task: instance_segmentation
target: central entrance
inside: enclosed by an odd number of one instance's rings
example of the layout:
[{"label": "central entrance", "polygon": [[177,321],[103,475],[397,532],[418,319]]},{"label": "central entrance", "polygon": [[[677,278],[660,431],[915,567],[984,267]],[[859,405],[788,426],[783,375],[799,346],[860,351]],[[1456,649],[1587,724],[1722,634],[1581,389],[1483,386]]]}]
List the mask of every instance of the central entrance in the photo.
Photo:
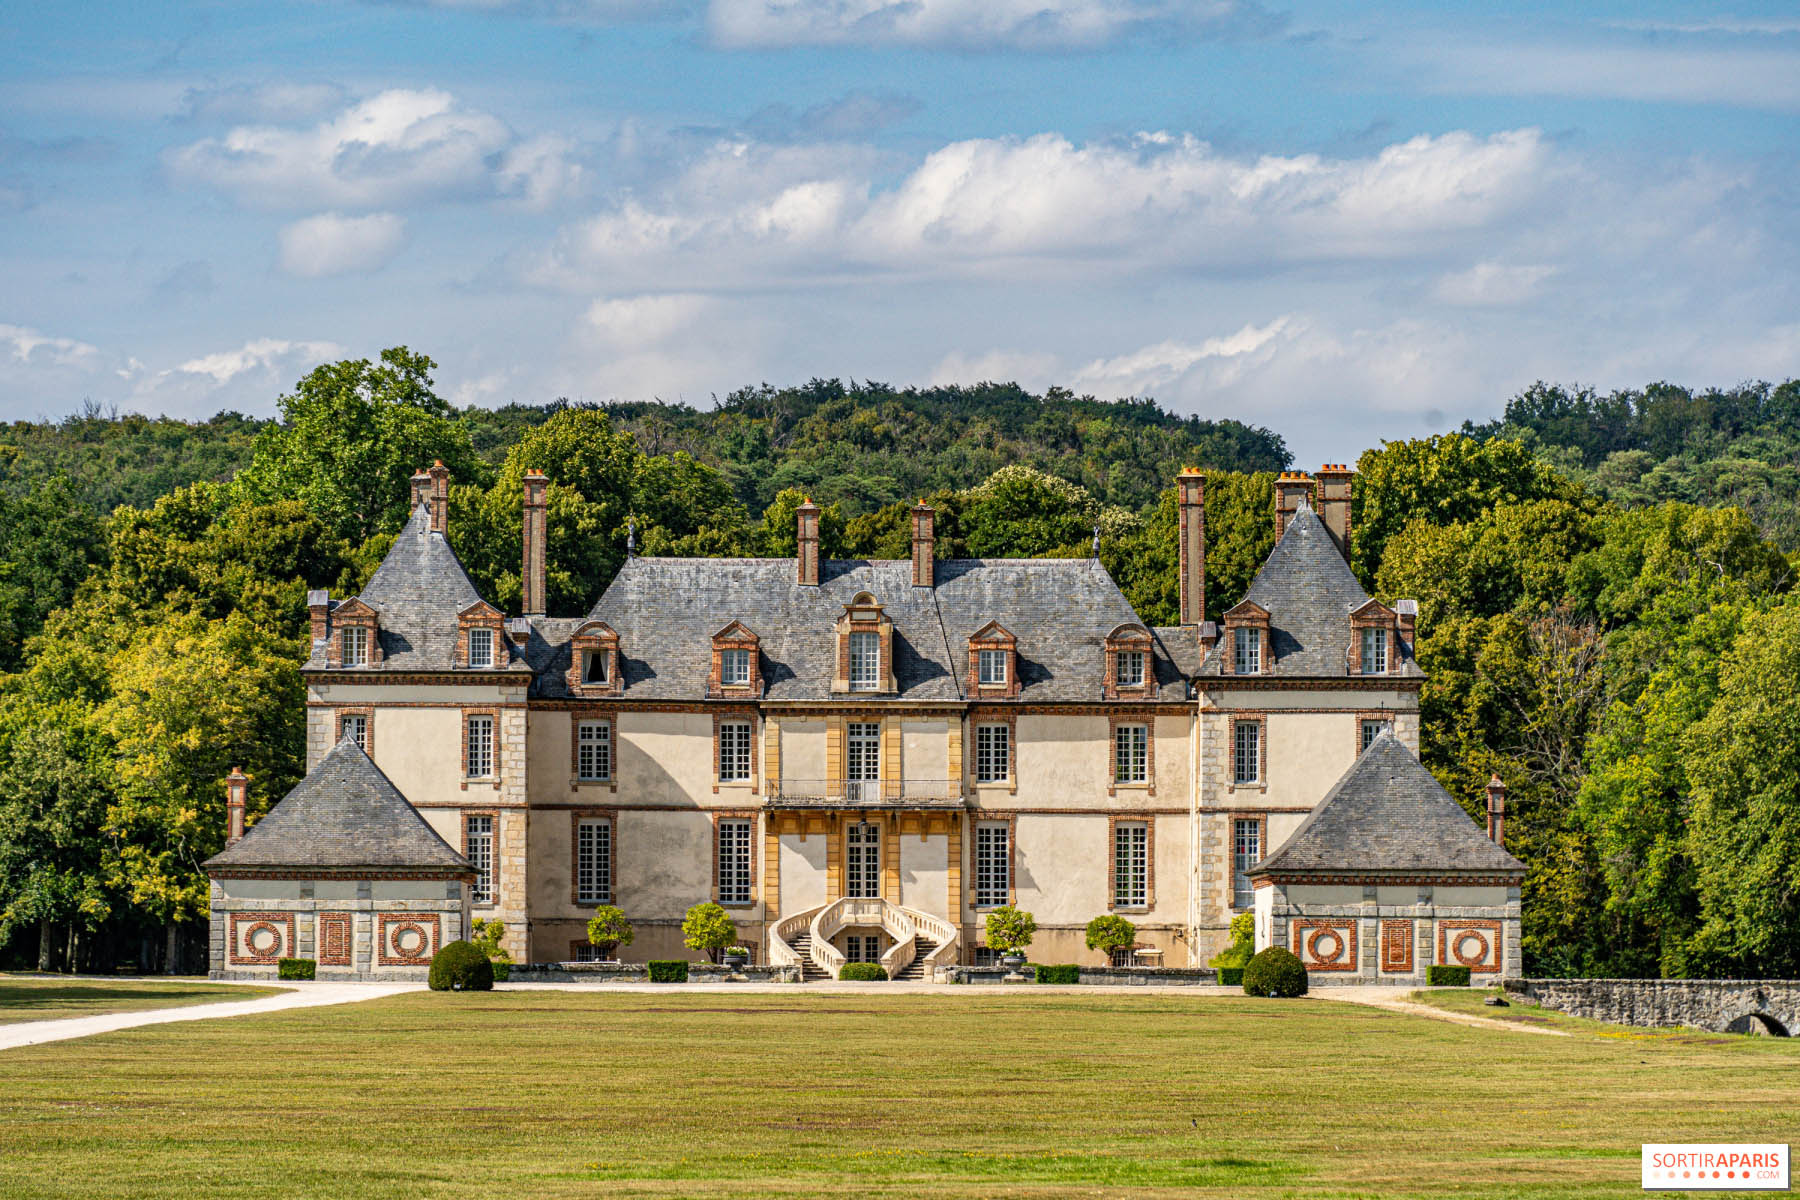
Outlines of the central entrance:
[{"label": "central entrance", "polygon": [[846,868],[845,895],[854,898],[879,898],[881,894],[880,827],[873,822],[858,822],[848,825],[846,832]]},{"label": "central entrance", "polygon": [[880,761],[880,726],[876,723],[851,722],[847,725],[846,798],[853,803],[872,803],[879,800]]}]

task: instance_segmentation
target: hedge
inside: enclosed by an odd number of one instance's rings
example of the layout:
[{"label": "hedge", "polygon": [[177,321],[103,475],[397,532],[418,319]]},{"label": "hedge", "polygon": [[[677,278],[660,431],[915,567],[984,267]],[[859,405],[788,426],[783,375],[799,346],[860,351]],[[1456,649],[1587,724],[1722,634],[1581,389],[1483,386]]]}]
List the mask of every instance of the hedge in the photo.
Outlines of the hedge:
[{"label": "hedge", "polygon": [[1471,967],[1457,965],[1428,965],[1426,972],[1426,983],[1431,986],[1442,986],[1465,987],[1471,984]]},{"label": "hedge", "polygon": [[857,981],[885,981],[888,977],[885,968],[877,963],[856,962],[858,963],[847,963],[840,967],[838,978],[842,980]]},{"label": "hedge", "polygon": [[316,961],[311,959],[289,958],[278,959],[278,978],[284,980],[314,980],[316,971]]},{"label": "hedge", "polygon": [[1245,966],[1222,966],[1217,968],[1217,984],[1234,987],[1242,985]]},{"label": "hedge", "polygon": [[511,963],[510,961],[490,961],[494,982],[505,982],[509,979]]},{"label": "hedge", "polygon": [[1040,984],[1080,984],[1080,967],[1076,964],[1063,964],[1059,965],[1037,964],[1035,968],[1035,981]]},{"label": "hedge", "polygon": [[431,959],[428,983],[431,990],[492,990],[494,977],[493,966],[484,952],[466,940],[455,940],[443,946]]},{"label": "hedge", "polygon": [[689,978],[689,963],[685,960],[650,960],[647,964],[650,983],[686,983]]},{"label": "hedge", "polygon": [[1255,955],[1243,970],[1242,985],[1246,995],[1289,998],[1305,994],[1309,988],[1306,968],[1293,953],[1279,946],[1270,946]]}]

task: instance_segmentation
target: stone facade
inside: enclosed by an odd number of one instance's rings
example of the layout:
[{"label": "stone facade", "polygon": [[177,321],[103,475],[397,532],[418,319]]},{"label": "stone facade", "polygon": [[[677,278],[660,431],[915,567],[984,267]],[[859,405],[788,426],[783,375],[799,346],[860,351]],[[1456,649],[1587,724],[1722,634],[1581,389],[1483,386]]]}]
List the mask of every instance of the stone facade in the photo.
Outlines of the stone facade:
[{"label": "stone facade", "polygon": [[280,958],[313,959],[320,980],[419,980],[427,975],[431,956],[442,944],[468,936],[469,911],[465,885],[457,880],[403,881],[335,878],[284,880],[221,878],[211,884],[210,976],[227,979],[275,979]]},{"label": "stone facade", "polygon": [[1595,1020],[1646,1027],[1684,1026],[1718,1032],[1761,1033],[1790,1037],[1800,1031],[1800,980],[1506,979],[1504,988],[1550,1009]]}]

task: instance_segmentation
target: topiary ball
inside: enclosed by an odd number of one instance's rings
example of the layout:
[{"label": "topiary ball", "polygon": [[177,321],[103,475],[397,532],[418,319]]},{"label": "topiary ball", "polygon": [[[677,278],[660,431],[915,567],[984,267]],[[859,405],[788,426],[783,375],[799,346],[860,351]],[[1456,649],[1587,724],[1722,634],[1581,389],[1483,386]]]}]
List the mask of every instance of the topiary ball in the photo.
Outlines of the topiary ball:
[{"label": "topiary ball", "polygon": [[466,940],[457,940],[444,945],[431,959],[428,983],[431,990],[492,990],[494,981],[492,965],[486,954]]},{"label": "topiary ball", "polygon": [[1250,996],[1287,998],[1303,995],[1308,991],[1308,979],[1305,967],[1293,953],[1279,946],[1271,946],[1256,954],[1243,969],[1242,984],[1244,991]]}]

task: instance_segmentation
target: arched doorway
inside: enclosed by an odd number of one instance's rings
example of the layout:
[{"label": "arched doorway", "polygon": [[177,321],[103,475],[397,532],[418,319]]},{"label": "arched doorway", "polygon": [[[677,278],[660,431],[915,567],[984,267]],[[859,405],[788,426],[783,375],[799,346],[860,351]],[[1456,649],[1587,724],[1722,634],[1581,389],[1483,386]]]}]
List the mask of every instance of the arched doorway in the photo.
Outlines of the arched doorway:
[{"label": "arched doorway", "polygon": [[1758,1012],[1743,1015],[1729,1023],[1724,1031],[1728,1033],[1756,1036],[1790,1037],[1788,1029],[1777,1019],[1767,1014]]}]

